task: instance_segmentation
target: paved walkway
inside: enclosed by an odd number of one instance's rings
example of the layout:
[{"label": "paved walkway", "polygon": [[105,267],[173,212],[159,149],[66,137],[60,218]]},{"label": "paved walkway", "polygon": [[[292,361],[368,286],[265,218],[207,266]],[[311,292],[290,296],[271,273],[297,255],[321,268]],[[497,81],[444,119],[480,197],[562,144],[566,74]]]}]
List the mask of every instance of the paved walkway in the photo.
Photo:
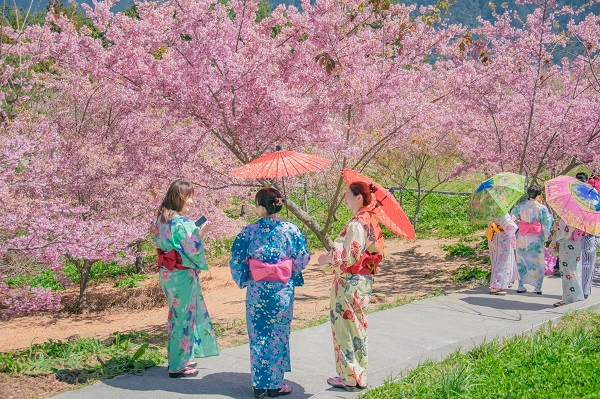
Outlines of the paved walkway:
[{"label": "paved walkway", "polygon": [[[504,297],[490,295],[485,287],[464,292],[417,301],[407,305],[371,314],[369,318],[370,349],[369,386],[376,386],[427,359],[441,359],[459,348],[469,348],[483,341],[530,331],[551,320],[559,320],[566,311],[600,306],[600,280],[597,274],[594,284],[595,290],[588,300],[554,309],[552,304],[561,299],[561,282],[558,277],[545,278],[542,296],[531,293],[517,294],[512,290]],[[248,344],[239,347],[222,350],[221,356],[199,360],[200,374],[195,378],[169,379],[165,367],[156,367],[139,376],[122,376],[81,389],[56,396],[61,399],[77,398],[112,399],[125,398],[129,399],[220,398],[252,399]],[[286,373],[286,381],[295,389],[288,399],[313,398],[319,399],[340,398],[357,398],[358,394],[331,388],[326,383],[326,378],[336,375],[329,323],[322,325],[295,332],[291,336],[292,373]]]}]

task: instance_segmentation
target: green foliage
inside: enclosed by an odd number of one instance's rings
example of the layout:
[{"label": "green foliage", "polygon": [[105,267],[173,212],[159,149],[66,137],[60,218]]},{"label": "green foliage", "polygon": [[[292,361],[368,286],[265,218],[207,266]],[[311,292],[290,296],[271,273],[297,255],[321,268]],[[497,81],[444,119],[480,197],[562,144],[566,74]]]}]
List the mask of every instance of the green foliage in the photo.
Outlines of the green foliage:
[{"label": "green foliage", "polygon": [[145,280],[149,278],[149,276],[144,274],[135,274],[128,276],[115,282],[114,287],[119,289],[126,288],[132,288],[137,287],[141,284],[138,282]]},{"label": "green foliage", "polygon": [[465,245],[461,243],[458,243],[454,245],[448,245],[441,247],[448,252],[445,258],[460,257],[465,258],[473,256],[476,254],[475,249],[469,246]]},{"label": "green foliage", "polygon": [[272,6],[269,0],[262,0],[258,5],[258,7],[256,13],[256,17],[255,21],[258,23],[260,22],[271,15]]},{"label": "green foliage", "polygon": [[467,351],[457,351],[441,362],[426,361],[396,381],[390,380],[382,386],[361,395],[361,399],[381,399],[462,398],[466,399],[493,398],[527,398],[538,399],[581,398],[599,398],[600,387],[600,315],[592,311],[588,312],[576,312],[566,315],[558,327],[547,326],[532,334],[486,343]]},{"label": "green foliage", "polygon": [[[2,280],[11,287],[17,287],[27,285],[34,287],[41,286],[45,288],[49,288],[55,291],[65,289],[55,279],[56,273],[52,270],[46,269],[32,274],[18,276]],[[91,281],[105,281],[125,276],[137,276],[133,279],[144,279],[139,277],[144,275],[139,275],[134,265],[130,265],[122,266],[114,262],[107,264],[103,262],[96,262],[92,265],[89,277]],[[78,284],[81,277],[75,265],[67,263],[63,269],[63,271],[69,281]]]},{"label": "green foliage", "polygon": [[26,350],[8,353],[0,353],[0,372],[11,374],[18,374],[35,375],[56,373],[58,379],[68,382],[85,382],[91,380],[110,378],[122,374],[139,373],[146,369],[165,362],[164,345],[165,336],[161,334],[161,345],[151,344],[152,336],[146,333],[121,334],[117,331],[110,339],[103,341],[96,338],[77,338],[66,341],[57,341],[49,340],[42,344],[34,345]]},{"label": "green foliage", "polygon": [[490,271],[482,269],[477,265],[462,265],[451,273],[454,280],[461,281],[470,281],[473,279],[477,280],[486,278]]}]

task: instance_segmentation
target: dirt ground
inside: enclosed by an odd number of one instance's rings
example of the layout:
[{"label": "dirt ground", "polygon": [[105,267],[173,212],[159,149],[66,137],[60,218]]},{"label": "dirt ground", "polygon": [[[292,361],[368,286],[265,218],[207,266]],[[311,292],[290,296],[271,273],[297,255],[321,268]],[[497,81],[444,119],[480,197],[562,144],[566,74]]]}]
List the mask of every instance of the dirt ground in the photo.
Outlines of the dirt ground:
[{"label": "dirt ground", "polygon": [[[150,278],[137,288],[119,290],[112,288],[112,283],[93,284],[89,290],[91,311],[86,314],[76,314],[66,311],[53,315],[41,315],[18,318],[0,324],[0,353],[26,348],[32,344],[43,343],[48,339],[63,340],[76,336],[106,338],[115,332],[140,331],[156,334],[165,333],[167,312],[166,304],[156,278]],[[466,288],[467,284],[454,281],[451,277],[451,272],[467,262],[463,259],[445,259],[444,245],[455,244],[458,239],[424,239],[411,242],[403,240],[386,241],[386,259],[380,264],[374,287],[371,310],[376,309],[379,303],[393,301],[401,297],[421,297],[438,291],[451,292]],[[201,283],[212,321],[222,333],[218,340],[221,348],[234,346],[246,341],[245,316],[245,290],[240,290],[232,280],[226,262],[221,260],[210,270],[201,274]],[[293,327],[300,328],[316,318],[327,314],[331,276],[324,274],[316,263],[319,253],[314,253],[304,274],[305,285],[296,289]],[[44,398],[78,387],[56,380],[53,375],[36,377],[19,376],[15,377],[0,374],[0,397],[5,399],[22,398]],[[76,289],[72,288],[65,293],[67,310],[76,297]]]}]

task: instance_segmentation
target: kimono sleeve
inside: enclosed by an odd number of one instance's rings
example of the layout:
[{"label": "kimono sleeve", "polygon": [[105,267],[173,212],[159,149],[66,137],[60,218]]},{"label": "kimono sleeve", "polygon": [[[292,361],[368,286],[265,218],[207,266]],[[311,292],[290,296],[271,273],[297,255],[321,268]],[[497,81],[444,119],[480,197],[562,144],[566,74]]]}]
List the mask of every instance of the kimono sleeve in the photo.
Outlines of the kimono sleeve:
[{"label": "kimono sleeve", "polygon": [[555,242],[559,243],[563,243],[570,239],[572,236],[574,230],[575,229],[569,226],[561,219],[558,223],[553,240]]},{"label": "kimono sleeve", "polygon": [[333,265],[335,269],[342,266],[346,267],[350,267],[356,263],[364,250],[366,242],[365,231],[362,225],[355,221],[351,221],[347,226],[347,227],[342,234],[345,234],[343,242],[338,241],[334,243],[334,251],[333,256],[334,260]]},{"label": "kimono sleeve", "polygon": [[544,237],[545,241],[549,237],[552,231],[552,227],[554,222],[554,218],[552,215],[544,205],[539,214],[541,225],[542,223]]},{"label": "kimono sleeve", "polygon": [[499,224],[507,235],[510,236],[515,236],[517,230],[517,226],[516,224],[512,219],[511,215],[507,214],[500,218],[498,220]]},{"label": "kimono sleeve", "polygon": [[305,283],[302,275],[302,271],[306,266],[310,259],[310,254],[307,248],[305,237],[298,227],[294,225],[294,231],[292,235],[292,276],[295,286],[301,286]]},{"label": "kimono sleeve", "polygon": [[510,216],[511,215],[515,216],[516,220],[520,220],[521,218],[520,213],[521,209],[520,208],[520,204],[516,204],[518,205],[514,206],[510,212]]},{"label": "kimono sleeve", "polygon": [[241,288],[245,288],[250,277],[249,264],[249,257],[248,253],[249,241],[247,226],[238,235],[234,241],[231,251],[232,255],[232,258],[230,262],[230,266],[232,277],[236,284]]},{"label": "kimono sleeve", "polygon": [[173,239],[174,243],[179,244],[182,257],[182,266],[203,270],[209,270],[205,256],[205,249],[202,240],[199,235],[199,231],[194,222],[187,218],[181,217],[176,220],[173,230]]}]

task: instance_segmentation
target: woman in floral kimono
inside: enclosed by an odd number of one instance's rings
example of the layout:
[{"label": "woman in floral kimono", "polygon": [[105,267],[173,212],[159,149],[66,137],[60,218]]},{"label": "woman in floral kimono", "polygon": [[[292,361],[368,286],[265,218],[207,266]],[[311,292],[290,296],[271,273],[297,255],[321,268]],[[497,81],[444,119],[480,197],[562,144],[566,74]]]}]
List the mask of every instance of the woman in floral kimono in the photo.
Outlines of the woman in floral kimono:
[{"label": "woman in floral kimono", "polygon": [[283,199],[278,190],[271,188],[264,188],[257,193],[255,198],[258,213],[261,217],[258,221],[245,227],[236,238],[232,247],[232,258],[230,266],[233,279],[240,288],[247,288],[246,297],[246,320],[250,345],[251,373],[254,395],[258,399],[290,394],[293,388],[283,382],[285,372],[291,371],[289,341],[290,327],[293,316],[294,288],[304,284],[302,273],[310,258],[304,236],[298,227],[293,223],[282,221],[278,216],[283,204]]},{"label": "woman in floral kimono", "polygon": [[354,391],[365,388],[367,384],[367,357],[368,335],[367,311],[373,283],[376,267],[383,257],[384,244],[382,232],[377,222],[368,211],[368,207],[372,200],[375,188],[363,182],[354,182],[348,186],[345,199],[347,207],[354,212],[354,216],[334,242],[334,247],[331,253],[319,257],[319,265],[330,265],[325,270],[333,272],[334,277],[330,295],[330,312],[337,376],[328,379],[327,383],[331,386],[349,391]]},{"label": "woman in floral kimono", "polygon": [[508,213],[490,223],[489,228],[486,232],[488,239],[488,244],[491,263],[490,294],[499,295],[506,295],[506,289],[514,280],[513,276],[516,265],[515,253],[517,225]]},{"label": "woman in floral kimono", "polygon": [[173,378],[193,376],[199,374],[193,357],[206,357],[219,355],[215,335],[201,289],[198,274],[200,270],[208,270],[202,238],[210,227],[208,221],[199,230],[194,222],[185,216],[191,204],[194,191],[190,183],[182,179],[178,179],[171,184],[161,205],[153,232],[154,240],[157,246],[159,268],[159,279],[169,305],[168,324],[168,348],[169,376]]},{"label": "woman in floral kimono", "polygon": [[520,277],[517,293],[527,292],[524,286],[525,283],[533,286],[536,294],[542,294],[542,285],[545,271],[544,246],[545,242],[550,235],[554,219],[546,207],[537,200],[542,190],[537,186],[532,186],[527,189],[528,200],[522,202],[518,204],[511,210],[511,214],[515,216],[519,229],[517,234],[516,251],[516,259]]},{"label": "woman in floral kimono", "polygon": [[555,308],[561,306],[577,301],[580,301],[584,299],[582,287],[582,240],[583,232],[580,230],[566,224],[563,220],[559,220],[556,226],[556,233],[553,241],[559,244],[560,273],[561,271],[563,293],[561,301],[554,303]]}]

